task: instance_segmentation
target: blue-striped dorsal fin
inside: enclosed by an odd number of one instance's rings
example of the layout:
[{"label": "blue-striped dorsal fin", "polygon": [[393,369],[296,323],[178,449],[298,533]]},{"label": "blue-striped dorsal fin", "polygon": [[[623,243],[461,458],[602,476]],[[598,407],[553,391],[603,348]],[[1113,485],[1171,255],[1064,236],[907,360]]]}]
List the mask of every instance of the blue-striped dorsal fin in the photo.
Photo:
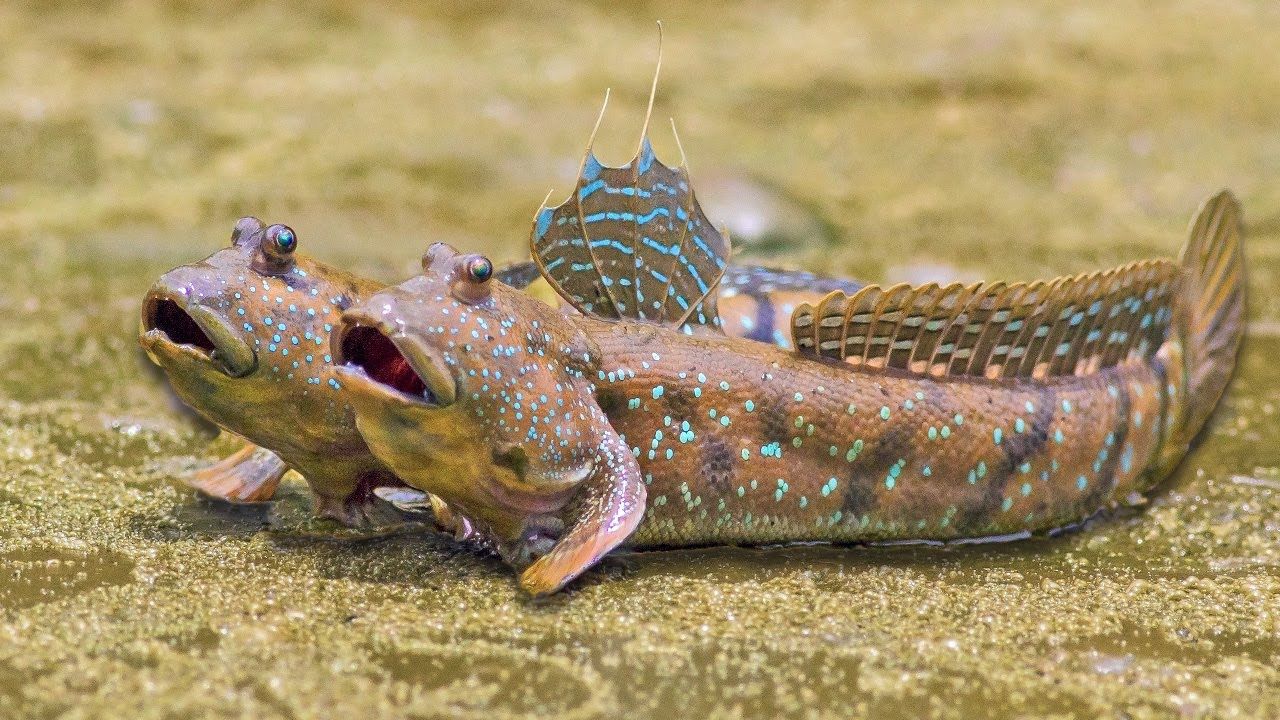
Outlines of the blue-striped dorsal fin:
[{"label": "blue-striped dorsal fin", "polygon": [[1087,374],[1132,359],[1150,359],[1168,334],[1179,276],[1178,266],[1168,260],[1147,260],[1106,271],[1032,282],[937,286],[868,286],[852,295],[834,291],[815,306],[803,303],[791,316],[792,338],[798,354],[843,360],[856,365],[895,368],[921,375],[1037,378]]},{"label": "blue-striped dorsal fin", "polygon": [[716,288],[724,274],[731,245],[708,220],[696,199],[684,160],[673,169],[657,160],[645,127],[635,159],[621,167],[604,166],[589,146],[573,194],[559,206],[539,209],[531,236],[531,255],[550,285],[580,312],[600,318],[637,320],[686,329],[691,327],[720,328]]}]

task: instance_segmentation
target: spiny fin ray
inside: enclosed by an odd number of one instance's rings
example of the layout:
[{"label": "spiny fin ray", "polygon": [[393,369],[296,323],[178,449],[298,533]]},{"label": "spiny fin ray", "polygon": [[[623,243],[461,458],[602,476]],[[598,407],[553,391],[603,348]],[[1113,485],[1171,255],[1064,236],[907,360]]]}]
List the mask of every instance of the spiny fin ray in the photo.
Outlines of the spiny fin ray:
[{"label": "spiny fin ray", "polygon": [[690,185],[686,166],[670,167],[658,160],[647,135],[642,138],[637,156],[624,167],[603,166],[589,148],[573,193],[559,206],[538,211],[531,236],[531,254],[546,279],[559,294],[582,313],[606,319],[630,319],[671,326],[700,326],[719,329],[720,321],[716,305],[717,287],[726,268],[731,246],[705,216]]},{"label": "spiny fin ray", "polygon": [[1166,259],[1135,262],[1109,271],[1025,283],[958,286],[868,286],[851,295],[834,291],[815,306],[803,303],[792,315],[792,339],[799,354],[842,360],[857,365],[894,368],[921,375],[1037,378],[1088,373],[1137,357],[1148,358],[1155,353],[1169,329],[1179,276],[1178,265]]}]

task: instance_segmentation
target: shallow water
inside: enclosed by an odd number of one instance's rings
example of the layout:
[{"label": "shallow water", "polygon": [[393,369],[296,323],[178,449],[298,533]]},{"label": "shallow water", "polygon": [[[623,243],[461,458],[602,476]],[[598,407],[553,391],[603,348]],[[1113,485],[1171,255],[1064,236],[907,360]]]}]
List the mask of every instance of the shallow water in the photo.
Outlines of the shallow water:
[{"label": "shallow water", "polygon": [[[0,280],[0,717],[491,717],[718,716],[1274,717],[1280,714],[1280,371],[1280,324],[1279,68],[1280,12],[1269,3],[982,3],[942,9],[933,3],[727,4],[695,11],[657,1],[624,10],[479,3],[468,14],[401,3],[225,3],[7,3],[0,10],[0,230],[6,252]],[[198,499],[176,478],[234,448],[177,410],[140,360],[133,339],[142,292],[159,272],[219,248],[242,213],[292,224],[307,252],[389,280],[410,273],[428,242],[443,239],[509,260],[521,255],[536,204],[550,186],[568,190],[605,86],[615,91],[597,146],[607,161],[622,162],[634,146],[652,68],[655,18],[666,21],[666,52],[654,143],[676,158],[664,118],[673,114],[709,214],[759,228],[742,198],[768,198],[770,232],[742,243],[750,254],[862,277],[1027,277],[1077,271],[1176,250],[1195,205],[1219,185],[1235,188],[1247,209],[1251,331],[1237,379],[1200,446],[1144,508],[1111,511],[1064,537],[997,546],[860,548],[710,549],[613,557],[567,593],[540,603],[524,599],[497,560],[420,533],[352,543],[309,520],[306,489],[294,478],[273,507],[232,508]]]}]

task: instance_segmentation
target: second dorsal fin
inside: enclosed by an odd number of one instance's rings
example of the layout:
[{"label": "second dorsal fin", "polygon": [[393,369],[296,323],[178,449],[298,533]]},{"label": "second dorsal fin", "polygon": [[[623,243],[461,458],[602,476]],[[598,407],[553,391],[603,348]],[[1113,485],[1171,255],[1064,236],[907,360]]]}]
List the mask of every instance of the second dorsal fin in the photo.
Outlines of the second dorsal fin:
[{"label": "second dorsal fin", "polygon": [[853,295],[833,292],[815,306],[803,303],[792,315],[792,336],[797,352],[876,367],[891,367],[918,374],[983,376],[988,378],[1041,377],[1089,373],[1135,356],[1148,358],[1158,349],[1169,328],[1173,298],[1179,278],[1177,266],[1169,260],[1138,261],[1112,270],[1026,283],[977,285],[868,286]]},{"label": "second dorsal fin", "polygon": [[636,157],[627,165],[611,168],[600,163],[589,145],[573,194],[558,207],[544,207],[537,213],[531,237],[532,257],[551,286],[580,312],[607,319],[630,319],[677,327],[699,326],[718,329],[717,286],[726,268],[731,246],[705,216],[693,193],[685,164],[672,168],[657,159],[648,137],[647,122]]}]

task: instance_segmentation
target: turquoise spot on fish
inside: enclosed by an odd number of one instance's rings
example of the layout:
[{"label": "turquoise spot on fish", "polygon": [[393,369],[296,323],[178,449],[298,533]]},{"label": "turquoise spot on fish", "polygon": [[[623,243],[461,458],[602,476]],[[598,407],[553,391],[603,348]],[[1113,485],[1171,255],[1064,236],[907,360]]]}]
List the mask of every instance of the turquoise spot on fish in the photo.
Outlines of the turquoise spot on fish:
[{"label": "turquoise spot on fish", "polygon": [[755,404],[752,400],[748,400],[744,402],[744,407],[747,412],[753,412],[755,408]]},{"label": "turquoise spot on fish", "polygon": [[1056,429],[1054,435],[1054,441],[1060,445],[1064,441],[1064,437],[1063,433],[1061,429]]},{"label": "turquoise spot on fish", "polygon": [[1017,433],[1024,433],[1026,426],[1024,420],[1021,418],[1017,418],[1014,424],[1014,428]]},{"label": "turquoise spot on fish", "polygon": [[658,399],[662,397],[664,393],[664,388],[661,384],[652,389],[651,393],[654,400]]},{"label": "turquoise spot on fish", "polygon": [[880,412],[880,416],[882,419],[887,421],[890,418],[891,412],[890,408],[887,406],[882,406]]},{"label": "turquoise spot on fish", "polygon": [[1013,498],[1005,498],[1002,503],[1002,510],[1006,512],[1010,510],[1013,504]]},{"label": "turquoise spot on fish", "polygon": [[995,428],[993,432],[993,440],[996,445],[1001,445],[1003,437],[1003,432],[1001,428]]}]

